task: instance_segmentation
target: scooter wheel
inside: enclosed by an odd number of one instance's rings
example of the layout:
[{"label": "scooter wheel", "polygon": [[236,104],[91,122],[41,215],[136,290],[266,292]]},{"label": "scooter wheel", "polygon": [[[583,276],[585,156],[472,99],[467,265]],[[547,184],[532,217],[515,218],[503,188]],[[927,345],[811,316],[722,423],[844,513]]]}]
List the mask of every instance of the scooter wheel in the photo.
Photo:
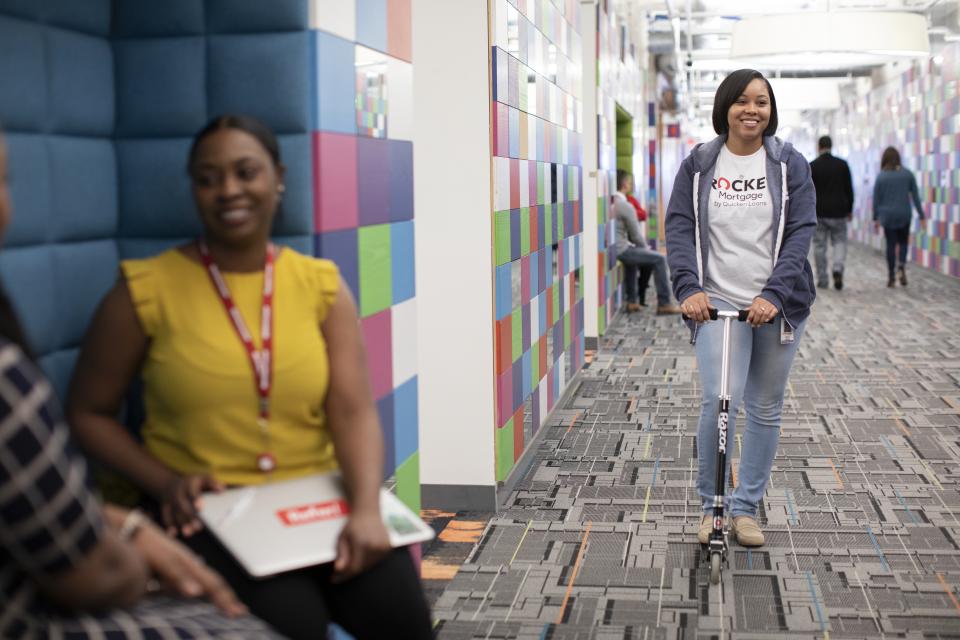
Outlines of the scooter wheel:
[{"label": "scooter wheel", "polygon": [[712,553],[710,561],[710,580],[711,584],[718,584],[720,580],[721,562],[721,553]]}]

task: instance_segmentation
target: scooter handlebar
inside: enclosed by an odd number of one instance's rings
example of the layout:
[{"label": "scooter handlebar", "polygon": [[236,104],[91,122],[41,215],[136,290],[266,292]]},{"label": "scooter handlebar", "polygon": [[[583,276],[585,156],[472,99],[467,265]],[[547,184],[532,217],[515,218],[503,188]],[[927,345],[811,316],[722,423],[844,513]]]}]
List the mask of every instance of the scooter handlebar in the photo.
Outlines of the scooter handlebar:
[{"label": "scooter handlebar", "polygon": [[[736,311],[720,311],[716,308],[709,308],[709,318],[713,321],[717,320],[719,317],[724,316],[734,317],[735,313],[738,321],[743,322],[747,321],[749,314],[749,310],[743,309]],[[773,324],[777,316],[775,316],[765,323],[767,324]],[[685,320],[690,320],[690,317],[683,313],[682,318]]]}]

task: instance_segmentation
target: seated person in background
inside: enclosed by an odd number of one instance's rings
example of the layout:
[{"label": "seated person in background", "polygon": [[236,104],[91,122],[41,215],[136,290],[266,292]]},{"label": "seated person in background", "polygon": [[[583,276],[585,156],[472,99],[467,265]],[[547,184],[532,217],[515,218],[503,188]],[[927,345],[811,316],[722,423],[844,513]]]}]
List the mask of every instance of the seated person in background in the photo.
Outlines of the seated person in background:
[{"label": "seated person in background", "polygon": [[[641,265],[639,268],[638,283],[638,297],[637,301],[640,306],[645,306],[645,296],[653,270],[652,266],[648,265]],[[631,193],[626,193],[627,200],[635,210],[638,222],[641,228],[641,236],[645,236],[646,229],[644,224],[648,218],[647,212],[642,206],[639,200]]]},{"label": "seated person in background", "polygon": [[[223,580],[180,544],[167,536],[138,512],[100,504],[89,490],[86,464],[73,445],[51,386],[35,365],[18,320],[6,295],[0,290],[0,543],[0,638],[133,638],[156,637],[199,638],[276,638],[263,623],[245,615],[246,610]],[[8,225],[11,213],[6,178],[6,151],[0,137],[0,236]],[[191,597],[206,596],[222,610],[204,602],[168,597],[145,597],[150,579],[176,594]]]},{"label": "seated person in background", "polygon": [[628,312],[638,311],[640,307],[637,293],[638,267],[649,266],[653,268],[658,301],[657,314],[662,315],[679,313],[679,307],[671,302],[671,294],[666,260],[664,256],[647,248],[633,208],[628,201],[626,195],[633,192],[633,175],[618,169],[617,176],[617,191],[613,196],[613,212],[616,222],[616,247],[617,257],[625,266],[625,284],[626,308]]},{"label": "seated person in background", "polygon": [[[83,346],[70,393],[69,412],[79,439],[94,456],[133,481],[157,503],[164,525],[184,536],[186,544],[224,575],[250,610],[290,638],[323,638],[330,619],[358,638],[431,638],[430,614],[409,550],[392,548],[378,508],[385,448],[372,396],[355,302],[333,263],[271,244],[270,233],[285,187],[277,139],[267,126],[250,116],[228,115],[216,118],[196,135],[188,157],[188,170],[203,231],[203,237],[149,259],[123,261],[121,279],[102,302]],[[199,523],[196,510],[201,491],[296,478],[341,469],[350,510],[334,562],[254,581]],[[146,410],[142,447],[115,419],[128,386],[138,374],[143,378]]]}]

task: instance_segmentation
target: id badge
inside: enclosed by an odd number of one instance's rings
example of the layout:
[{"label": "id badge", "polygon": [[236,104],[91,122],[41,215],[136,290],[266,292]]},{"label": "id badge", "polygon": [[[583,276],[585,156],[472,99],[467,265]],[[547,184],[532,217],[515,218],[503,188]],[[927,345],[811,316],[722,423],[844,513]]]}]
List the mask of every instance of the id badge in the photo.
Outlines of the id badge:
[{"label": "id badge", "polygon": [[794,331],[785,318],[781,317],[780,338],[781,345],[791,344],[795,341]]}]

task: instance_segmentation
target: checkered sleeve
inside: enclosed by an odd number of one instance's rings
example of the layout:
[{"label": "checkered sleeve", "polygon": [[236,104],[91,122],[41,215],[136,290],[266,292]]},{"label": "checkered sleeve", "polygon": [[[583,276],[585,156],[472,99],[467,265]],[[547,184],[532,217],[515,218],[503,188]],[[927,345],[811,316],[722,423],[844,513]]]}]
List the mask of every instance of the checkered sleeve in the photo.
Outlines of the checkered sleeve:
[{"label": "checkered sleeve", "polygon": [[71,568],[97,543],[103,526],[102,513],[97,500],[88,488],[86,463],[71,444],[69,432],[49,382],[15,345],[0,341],[0,541],[13,559],[25,571],[33,575],[53,574]]}]

